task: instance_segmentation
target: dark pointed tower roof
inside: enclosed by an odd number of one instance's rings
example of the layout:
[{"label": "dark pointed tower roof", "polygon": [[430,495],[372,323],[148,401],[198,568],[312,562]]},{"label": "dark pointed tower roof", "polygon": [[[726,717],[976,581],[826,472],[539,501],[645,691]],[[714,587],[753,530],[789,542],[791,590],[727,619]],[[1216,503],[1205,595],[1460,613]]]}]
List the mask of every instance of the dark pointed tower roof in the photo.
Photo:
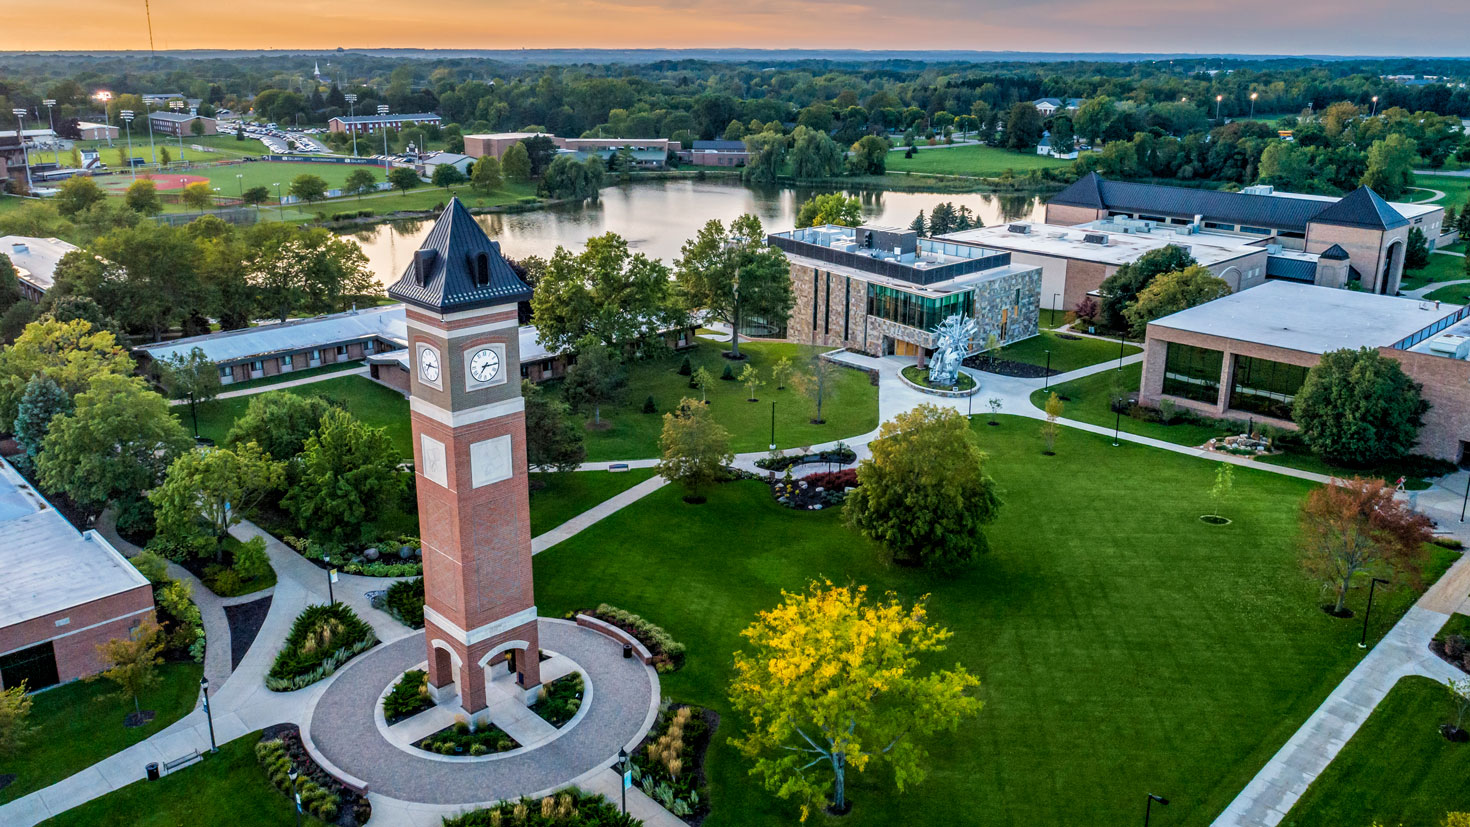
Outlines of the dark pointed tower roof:
[{"label": "dark pointed tower roof", "polygon": [[1338,244],[1334,244],[1320,254],[1320,259],[1335,260],[1350,260],[1350,255]]},{"label": "dark pointed tower roof", "polygon": [[438,313],[481,308],[529,300],[532,291],[513,271],[500,252],[499,244],[491,240],[457,198],[453,197],[426,237],[399,281],[388,288],[388,296]]},{"label": "dark pointed tower roof", "polygon": [[1360,187],[1311,218],[1312,223],[1385,230],[1407,225],[1409,221],[1373,190],[1365,185]]},{"label": "dark pointed tower roof", "polygon": [[1103,178],[1095,172],[1091,172],[1079,179],[1050,199],[1049,203],[1098,209],[1103,209],[1107,207],[1102,191]]}]

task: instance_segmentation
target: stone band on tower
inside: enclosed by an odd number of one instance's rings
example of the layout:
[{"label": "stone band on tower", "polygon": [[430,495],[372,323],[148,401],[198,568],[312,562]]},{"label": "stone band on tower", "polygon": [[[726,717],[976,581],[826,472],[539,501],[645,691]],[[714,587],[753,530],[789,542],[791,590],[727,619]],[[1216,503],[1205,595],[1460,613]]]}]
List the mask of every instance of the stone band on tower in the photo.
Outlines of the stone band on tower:
[{"label": "stone band on tower", "polygon": [[452,199],[399,281],[387,289],[390,297],[405,302],[411,367],[410,401],[425,586],[425,627],[431,692],[441,701],[457,691],[461,707],[474,718],[485,710],[490,667],[508,660],[527,699],[540,687],[536,609],[534,603],[524,411],[521,394],[517,302],[528,299],[531,293],[458,199]]}]

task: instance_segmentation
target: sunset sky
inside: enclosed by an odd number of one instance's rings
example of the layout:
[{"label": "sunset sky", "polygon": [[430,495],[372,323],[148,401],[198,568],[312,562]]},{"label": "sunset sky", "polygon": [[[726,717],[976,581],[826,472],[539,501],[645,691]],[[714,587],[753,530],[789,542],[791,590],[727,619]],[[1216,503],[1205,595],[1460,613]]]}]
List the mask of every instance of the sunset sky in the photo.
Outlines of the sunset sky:
[{"label": "sunset sky", "polygon": [[[152,0],[156,48],[325,49],[338,47],[541,48],[721,47],[1196,52],[1470,56],[1470,1],[1428,0],[1404,8],[1381,0],[1314,0],[1283,3],[1272,0],[1000,0],[883,0],[543,0],[439,0],[429,3],[377,0],[252,0],[243,4],[193,0]],[[108,50],[149,48],[141,0],[63,0],[52,3],[16,3],[0,30],[0,50]]]}]

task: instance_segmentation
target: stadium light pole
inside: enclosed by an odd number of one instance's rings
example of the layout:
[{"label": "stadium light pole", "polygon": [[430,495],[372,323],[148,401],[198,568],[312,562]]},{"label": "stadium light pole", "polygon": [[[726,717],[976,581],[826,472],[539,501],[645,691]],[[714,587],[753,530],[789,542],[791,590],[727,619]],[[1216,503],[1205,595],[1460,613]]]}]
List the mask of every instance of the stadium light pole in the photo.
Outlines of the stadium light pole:
[{"label": "stadium light pole", "polygon": [[1376,108],[1379,101],[1379,96],[1375,95],[1371,97],[1372,107],[1372,116],[1376,118]]},{"label": "stadium light pole", "polygon": [[276,182],[272,185],[276,187],[278,196],[278,215],[280,220],[284,221],[284,208],[281,190],[281,182]]},{"label": "stadium light pole", "polygon": [[[179,161],[184,161],[184,148],[182,142],[182,126],[180,123],[178,127],[179,157]],[[177,114],[182,110],[185,105],[183,101],[175,100],[169,102],[169,108]]]},{"label": "stadium light pole", "polygon": [[28,152],[25,141],[23,124],[26,111],[24,108],[15,108],[11,111],[17,118],[18,122],[17,137],[23,152],[23,160],[26,172],[27,192],[31,191],[32,187],[31,174],[29,166]]},{"label": "stadium light pole", "polygon": [[[391,162],[388,153],[387,132],[386,121],[382,120],[378,125],[383,137],[385,172],[385,179],[386,181],[390,171]],[[389,106],[381,103],[377,108],[377,113],[381,118],[389,113]]]},{"label": "stadium light pole", "polygon": [[358,99],[357,94],[347,94],[343,96],[349,104],[349,125],[352,136],[353,156],[357,157],[357,125],[353,119],[355,118],[355,104]]},{"label": "stadium light pole", "polygon": [[1216,100],[1217,104],[1215,121],[1219,122],[1220,118],[1221,106],[1223,99],[1223,95],[1217,94]]},{"label": "stadium light pole", "polygon": [[110,114],[108,105],[112,98],[111,92],[100,90],[91,97],[101,103],[104,113],[104,124],[107,128],[106,133],[109,148],[113,146],[113,140],[110,133]]},{"label": "stadium light pole", "polygon": [[157,165],[157,156],[153,132],[151,124],[151,101],[145,100],[145,112],[147,115],[148,128],[150,141],[150,152],[153,153],[152,161],[155,166]]},{"label": "stadium light pole", "polygon": [[136,182],[136,167],[133,163],[131,141],[131,124],[136,114],[131,110],[121,110],[120,116],[126,125],[128,149],[128,165],[132,174],[132,179]]},{"label": "stadium light pole", "polygon": [[55,135],[54,114],[54,106],[56,103],[56,99],[46,99],[42,102],[48,109],[48,121],[53,134],[52,138],[56,159],[57,166],[60,167],[59,142],[59,136]]}]

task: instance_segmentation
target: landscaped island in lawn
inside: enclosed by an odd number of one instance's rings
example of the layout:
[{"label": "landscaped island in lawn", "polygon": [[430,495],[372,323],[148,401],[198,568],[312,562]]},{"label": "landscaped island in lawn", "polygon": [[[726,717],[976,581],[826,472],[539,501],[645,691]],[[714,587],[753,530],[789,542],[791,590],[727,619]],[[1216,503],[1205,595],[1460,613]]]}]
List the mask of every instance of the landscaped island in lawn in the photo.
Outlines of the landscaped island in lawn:
[{"label": "landscaped island in lawn", "polygon": [[[1237,469],[1233,497],[1219,509],[1230,525],[1205,525],[1216,464],[1065,428],[1047,458],[1035,420],[1001,416],[999,426],[974,425],[1005,504],[987,534],[993,551],[967,569],[940,571],[891,566],[881,549],[844,527],[838,510],[794,511],[781,507],[758,481],[716,485],[703,506],[685,506],[674,488],[664,488],[535,558],[538,607],[548,616],[606,602],[652,618],[688,648],[683,670],[661,676],[661,694],[714,709],[722,719],[706,765],[714,807],[706,827],[748,825],[751,812],[795,820],[798,808],[766,791],[730,745],[744,724],[729,706],[730,654],[745,645],[740,633],[755,617],[813,578],[830,577],[911,598],[927,594],[930,620],[955,634],[935,665],[963,664],[981,679],[982,712],[953,736],[925,744],[931,777],[899,794],[883,772],[847,775],[851,825],[957,824],[952,802],[965,802],[963,824],[1070,824],[1083,812],[1091,824],[1133,824],[1146,790],[1170,797],[1169,824],[1207,826],[1359,660],[1357,621],[1337,621],[1320,611],[1320,587],[1302,574],[1296,547],[1299,502],[1313,484],[1267,472]],[[1381,636],[1415,598],[1409,589],[1376,595],[1369,641]],[[1451,552],[1436,552],[1429,581],[1447,566]],[[1360,610],[1367,595],[1354,588],[1348,604]]]}]

